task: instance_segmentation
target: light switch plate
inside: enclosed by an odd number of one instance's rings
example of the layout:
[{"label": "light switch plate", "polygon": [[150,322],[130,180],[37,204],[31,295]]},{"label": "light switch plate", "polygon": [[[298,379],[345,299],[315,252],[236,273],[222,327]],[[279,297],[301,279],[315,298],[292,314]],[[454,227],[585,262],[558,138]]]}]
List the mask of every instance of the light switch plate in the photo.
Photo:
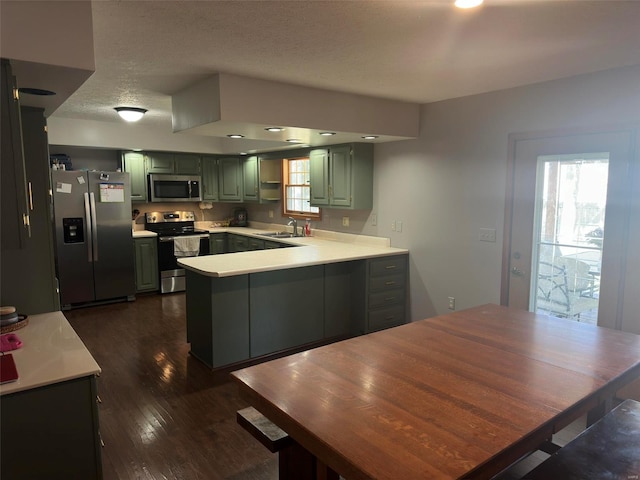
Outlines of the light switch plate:
[{"label": "light switch plate", "polygon": [[480,241],[491,242],[496,242],[496,229],[486,228],[480,228],[479,233],[479,239]]}]

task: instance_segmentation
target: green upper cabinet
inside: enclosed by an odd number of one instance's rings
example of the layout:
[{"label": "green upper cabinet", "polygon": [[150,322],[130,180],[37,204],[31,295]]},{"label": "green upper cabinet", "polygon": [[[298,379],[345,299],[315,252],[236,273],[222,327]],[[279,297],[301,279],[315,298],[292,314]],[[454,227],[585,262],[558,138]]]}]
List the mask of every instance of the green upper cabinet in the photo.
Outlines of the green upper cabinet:
[{"label": "green upper cabinet", "polygon": [[20,115],[20,106],[17,83],[8,60],[2,58],[2,76],[1,119],[0,123],[2,132],[1,139],[2,152],[0,166],[0,177],[1,185],[0,192],[3,208],[1,221],[0,236],[0,243],[3,250],[26,248],[26,241],[30,238],[29,218],[30,210],[28,200],[26,170],[22,141],[22,131]]},{"label": "green upper cabinet", "polygon": [[201,175],[201,159],[199,155],[191,154],[175,154],[174,159],[174,171],[176,174],[180,174]]},{"label": "green upper cabinet", "polygon": [[243,201],[259,201],[259,185],[258,180],[259,176],[258,169],[258,156],[250,156],[243,159],[242,163],[243,177]]},{"label": "green upper cabinet", "polygon": [[373,205],[373,144],[356,143],[311,150],[309,157],[310,165],[311,204],[315,206],[351,209],[371,209]]},{"label": "green upper cabinet", "polygon": [[309,172],[311,196],[311,204],[315,206],[329,206],[329,151],[325,148],[312,150],[309,155],[309,162],[310,172]]},{"label": "green upper cabinet", "polygon": [[146,154],[147,160],[147,173],[162,174],[182,174],[201,175],[200,160],[200,156],[193,154],[177,154],[165,152],[149,152]]},{"label": "green upper cabinet", "polygon": [[130,173],[131,189],[131,202],[147,202],[147,187],[144,156],[142,153],[132,152],[124,152],[122,155],[122,159],[123,171]]},{"label": "green upper cabinet", "polygon": [[216,157],[208,156],[203,156],[201,160],[202,174],[203,196],[203,201],[217,201],[219,197],[218,193],[219,185],[218,164],[218,160]]},{"label": "green upper cabinet", "polygon": [[147,173],[159,173],[174,174],[174,154],[170,153],[152,152],[147,154]]},{"label": "green upper cabinet", "polygon": [[[352,154],[352,150],[350,146],[334,147],[329,149],[329,167],[330,189],[330,206],[343,207],[347,208],[352,207],[352,169],[353,165]],[[360,179],[361,182],[366,179]]]},{"label": "green upper cabinet", "polygon": [[242,178],[242,166],[240,158],[234,157],[218,158],[219,189],[218,192],[218,200],[222,202],[241,202],[243,199]]}]

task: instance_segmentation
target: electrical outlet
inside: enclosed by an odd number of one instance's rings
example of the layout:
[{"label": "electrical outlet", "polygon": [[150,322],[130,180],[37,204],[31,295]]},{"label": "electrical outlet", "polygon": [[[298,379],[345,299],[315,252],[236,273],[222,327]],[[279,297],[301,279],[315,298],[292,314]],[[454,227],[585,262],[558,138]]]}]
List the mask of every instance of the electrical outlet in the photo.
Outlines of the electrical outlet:
[{"label": "electrical outlet", "polygon": [[448,297],[448,309],[453,310],[455,310],[455,298],[453,297]]},{"label": "electrical outlet", "polygon": [[274,218],[274,212],[273,210],[269,210],[268,214],[269,218]]},{"label": "electrical outlet", "polygon": [[346,227],[350,226],[349,225],[349,217],[345,217],[347,216],[343,217],[342,218],[342,225]]},{"label": "electrical outlet", "polygon": [[373,226],[377,226],[377,216],[376,214],[372,214],[371,217],[371,225]]},{"label": "electrical outlet", "polygon": [[396,223],[395,221],[391,223],[391,229],[392,231],[396,231]]},{"label": "electrical outlet", "polygon": [[402,221],[396,221],[396,231],[398,232],[402,232]]}]

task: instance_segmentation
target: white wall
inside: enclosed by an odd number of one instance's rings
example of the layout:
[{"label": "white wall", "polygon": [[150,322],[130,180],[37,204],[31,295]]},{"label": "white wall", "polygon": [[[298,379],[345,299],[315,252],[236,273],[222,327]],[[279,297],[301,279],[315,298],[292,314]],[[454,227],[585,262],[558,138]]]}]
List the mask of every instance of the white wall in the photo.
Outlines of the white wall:
[{"label": "white wall", "polygon": [[[447,312],[447,296],[455,296],[457,309],[490,302],[499,304],[503,225],[509,134],[578,127],[593,127],[623,123],[640,125],[640,65],[529,86],[424,105],[421,112],[421,134],[417,140],[380,144],[375,146],[374,211],[378,218],[378,226],[365,225],[362,233],[390,237],[392,245],[410,249],[412,319],[416,320]],[[634,289],[634,298],[626,297],[625,311],[640,311],[640,280],[637,273],[627,281],[627,289]],[[479,242],[477,233],[480,227],[497,228],[496,243]],[[391,221],[403,220],[403,233],[391,232]],[[639,253],[635,248],[629,254],[637,264]]]}]

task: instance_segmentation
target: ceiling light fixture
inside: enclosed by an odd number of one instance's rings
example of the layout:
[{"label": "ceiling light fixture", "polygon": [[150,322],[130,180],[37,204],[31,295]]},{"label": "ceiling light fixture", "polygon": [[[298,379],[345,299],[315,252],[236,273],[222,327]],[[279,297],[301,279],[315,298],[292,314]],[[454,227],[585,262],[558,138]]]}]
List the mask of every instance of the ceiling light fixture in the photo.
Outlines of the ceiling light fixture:
[{"label": "ceiling light fixture", "polygon": [[372,140],[378,138],[378,136],[376,135],[365,135],[367,136],[362,136],[363,139]]},{"label": "ceiling light fixture", "polygon": [[332,136],[336,134],[335,132],[320,132],[319,135],[324,136]]},{"label": "ceiling light fixture", "polygon": [[484,0],[456,0],[454,4],[457,7],[463,9],[467,9],[476,7],[482,4]]},{"label": "ceiling light fixture", "polygon": [[229,138],[237,139],[244,138],[244,135],[238,134],[230,134],[226,136]]},{"label": "ceiling light fixture", "polygon": [[288,139],[285,141],[292,143],[301,143],[301,140],[297,139],[295,139],[291,138],[293,139]]},{"label": "ceiling light fixture", "polygon": [[285,128],[279,127],[269,127],[264,129],[267,131],[272,132],[281,132],[285,130]]},{"label": "ceiling light fixture", "polygon": [[118,113],[120,117],[129,122],[135,122],[140,120],[147,111],[146,109],[134,107],[115,107],[114,110]]}]

